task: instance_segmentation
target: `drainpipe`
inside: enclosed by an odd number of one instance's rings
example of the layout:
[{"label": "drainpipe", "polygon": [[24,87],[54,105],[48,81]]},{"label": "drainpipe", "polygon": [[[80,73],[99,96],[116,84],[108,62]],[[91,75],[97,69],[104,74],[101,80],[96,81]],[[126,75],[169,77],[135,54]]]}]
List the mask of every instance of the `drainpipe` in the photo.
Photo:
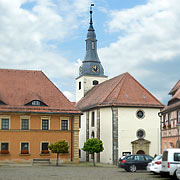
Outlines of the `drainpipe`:
[{"label": "drainpipe", "polygon": [[162,122],[163,124],[162,119],[162,114],[163,113],[159,112],[158,115],[160,118],[160,149],[162,155]]},{"label": "drainpipe", "polygon": [[73,160],[73,127],[74,115],[72,115],[71,122],[71,163]]}]

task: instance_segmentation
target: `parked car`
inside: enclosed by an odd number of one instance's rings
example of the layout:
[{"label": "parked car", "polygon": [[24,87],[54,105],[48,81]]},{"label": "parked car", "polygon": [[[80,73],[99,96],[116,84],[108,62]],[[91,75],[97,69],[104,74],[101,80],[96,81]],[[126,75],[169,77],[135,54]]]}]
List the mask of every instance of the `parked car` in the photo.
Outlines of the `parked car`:
[{"label": "parked car", "polygon": [[174,176],[175,179],[177,179],[177,173],[178,165],[180,165],[180,148],[171,148],[173,149],[168,149],[163,152],[162,159],[162,168],[160,172],[161,174],[161,176],[166,176],[171,175],[169,176]]},{"label": "parked car", "polygon": [[147,171],[152,172],[155,174],[160,174],[161,168],[162,159],[162,155],[157,155],[149,164],[148,162]]},{"label": "parked car", "polygon": [[119,166],[120,168],[124,168],[125,170],[129,172],[129,171],[132,172],[136,172],[136,170],[143,170],[143,169],[145,170],[147,165],[149,165],[147,164],[153,160],[153,158],[151,156],[147,155],[135,154],[137,155],[130,155],[126,156],[120,161],[119,162]]},{"label": "parked car", "polygon": [[178,164],[177,167],[176,174],[176,178],[179,179],[180,179],[180,164]]}]

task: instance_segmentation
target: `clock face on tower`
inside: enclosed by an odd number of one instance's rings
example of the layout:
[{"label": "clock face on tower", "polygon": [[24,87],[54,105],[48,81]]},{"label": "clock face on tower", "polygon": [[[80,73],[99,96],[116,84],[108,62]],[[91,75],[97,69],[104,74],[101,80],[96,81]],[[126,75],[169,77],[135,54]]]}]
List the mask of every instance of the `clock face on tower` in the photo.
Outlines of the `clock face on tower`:
[{"label": "clock face on tower", "polygon": [[93,65],[92,68],[92,72],[97,73],[99,72],[99,66],[97,65]]}]

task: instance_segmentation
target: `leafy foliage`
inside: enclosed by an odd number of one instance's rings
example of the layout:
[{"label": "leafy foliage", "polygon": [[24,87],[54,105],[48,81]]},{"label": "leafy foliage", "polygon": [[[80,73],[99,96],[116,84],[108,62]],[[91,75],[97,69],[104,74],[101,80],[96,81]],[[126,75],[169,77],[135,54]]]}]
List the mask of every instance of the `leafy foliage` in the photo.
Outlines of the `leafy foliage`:
[{"label": "leafy foliage", "polygon": [[88,153],[93,155],[93,163],[95,167],[95,160],[94,155],[95,153],[99,153],[103,151],[104,150],[102,141],[96,138],[91,138],[93,139],[89,139],[84,143],[84,147],[81,149],[84,151],[88,152]]},{"label": "leafy foliage", "polygon": [[83,146],[82,150],[87,152],[91,154],[102,152],[104,150],[102,141],[96,138],[91,138],[93,139],[88,139],[84,144],[84,148]]},{"label": "leafy foliage", "polygon": [[56,153],[57,155],[57,159],[56,164],[58,167],[59,154],[62,153],[68,153],[69,145],[68,147],[68,142],[65,142],[65,140],[60,140],[62,141],[59,141],[53,144],[51,144],[47,147],[51,150],[52,153]]},{"label": "leafy foliage", "polygon": [[48,146],[49,148],[52,152],[53,153],[68,153],[68,151],[69,147],[67,142],[64,141],[66,140],[63,140],[59,141],[53,144],[51,144]]}]

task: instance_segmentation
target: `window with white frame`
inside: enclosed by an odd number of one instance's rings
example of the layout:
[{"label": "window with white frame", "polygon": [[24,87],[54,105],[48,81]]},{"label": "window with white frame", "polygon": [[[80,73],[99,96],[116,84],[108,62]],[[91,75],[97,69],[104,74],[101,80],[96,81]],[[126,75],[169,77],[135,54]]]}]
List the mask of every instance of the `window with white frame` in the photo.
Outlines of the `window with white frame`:
[{"label": "window with white frame", "polygon": [[49,130],[49,119],[42,119],[42,130]]},{"label": "window with white frame", "polygon": [[79,128],[81,128],[81,116],[79,116]]},{"label": "window with white frame", "polygon": [[2,142],[1,145],[1,154],[9,154],[9,143],[5,142]]},{"label": "window with white frame", "polygon": [[166,115],[164,115],[163,118],[163,125],[167,124],[166,123]]},{"label": "window with white frame", "polygon": [[24,130],[29,130],[29,119],[21,119],[21,129]]},{"label": "window with white frame", "polygon": [[49,152],[49,148],[48,150],[49,143],[47,142],[42,142],[41,145],[41,153],[44,154],[48,154]]},{"label": "window with white frame", "polygon": [[168,113],[168,124],[170,124],[171,117],[171,113]]},{"label": "window with white frame", "polygon": [[27,142],[22,142],[21,145],[21,154],[29,154],[29,143]]},{"label": "window with white frame", "polygon": [[68,130],[68,120],[61,120],[61,130]]},{"label": "window with white frame", "polygon": [[4,130],[9,130],[9,118],[2,118],[1,121],[1,129]]},{"label": "window with white frame", "polygon": [[178,118],[177,116],[177,122],[180,123],[180,111],[178,111],[177,114]]},{"label": "window with white frame", "polygon": [[33,100],[32,103],[33,106],[40,106],[40,101],[36,100]]},{"label": "window with white frame", "polygon": [[94,127],[95,125],[95,114],[96,113],[92,112],[91,117],[91,127]]}]

